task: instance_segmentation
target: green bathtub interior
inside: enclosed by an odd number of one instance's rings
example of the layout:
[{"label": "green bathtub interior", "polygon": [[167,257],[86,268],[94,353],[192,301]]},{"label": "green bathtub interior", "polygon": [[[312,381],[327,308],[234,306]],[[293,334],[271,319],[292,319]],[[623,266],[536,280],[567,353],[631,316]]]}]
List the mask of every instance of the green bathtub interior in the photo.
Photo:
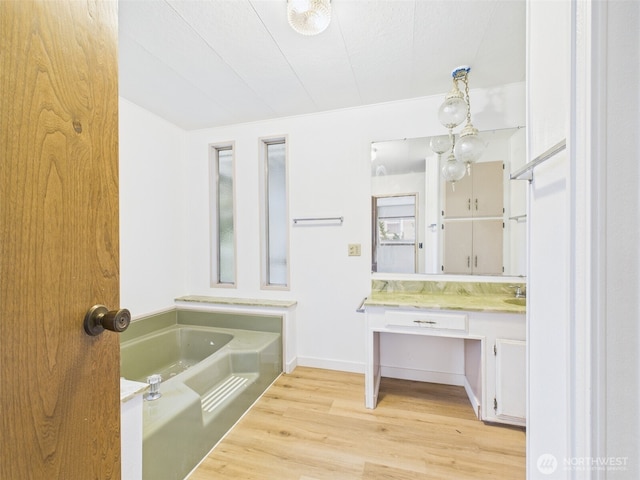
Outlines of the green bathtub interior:
[{"label": "green bathtub interior", "polygon": [[143,479],[171,480],[184,478],[215,445],[277,377],[282,371],[282,317],[199,311],[176,309],[135,320],[121,336],[121,371],[137,375],[142,371],[136,363],[146,362],[150,351],[156,350],[160,356],[165,348],[147,341],[150,336],[157,336],[180,327],[194,327],[197,332],[207,332],[200,327],[212,327],[221,332],[234,334],[234,339],[198,363],[192,360],[204,356],[201,351],[187,356],[188,368],[163,381],[160,387],[161,399],[143,402]]}]

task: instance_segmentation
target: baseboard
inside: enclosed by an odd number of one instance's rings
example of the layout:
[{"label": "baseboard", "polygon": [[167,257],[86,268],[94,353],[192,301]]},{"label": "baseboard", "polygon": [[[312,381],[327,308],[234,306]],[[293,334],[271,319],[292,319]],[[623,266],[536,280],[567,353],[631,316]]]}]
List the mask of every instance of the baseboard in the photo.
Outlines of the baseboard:
[{"label": "baseboard", "polygon": [[298,358],[296,357],[289,361],[285,362],[285,369],[284,373],[288,374],[293,372],[298,365]]},{"label": "baseboard", "polygon": [[[448,373],[386,366],[381,366],[381,376],[385,377],[450,385],[461,386],[465,385],[466,379],[463,374]],[[338,361],[312,357],[305,357],[297,356],[297,366],[309,367],[364,374],[365,370],[364,363]]]},{"label": "baseboard", "polygon": [[473,390],[466,377],[462,377],[464,378],[464,387],[470,402],[478,419],[482,421],[481,404],[474,393]]},{"label": "baseboard", "polygon": [[364,374],[365,370],[365,366],[364,363],[350,362],[330,360],[319,358],[297,356],[297,365],[299,366],[316,368]]},{"label": "baseboard", "polygon": [[450,385],[460,386],[464,386],[466,379],[463,374],[437,372],[424,370],[410,369],[399,367],[381,366],[381,373],[382,377],[396,378],[400,379]]}]

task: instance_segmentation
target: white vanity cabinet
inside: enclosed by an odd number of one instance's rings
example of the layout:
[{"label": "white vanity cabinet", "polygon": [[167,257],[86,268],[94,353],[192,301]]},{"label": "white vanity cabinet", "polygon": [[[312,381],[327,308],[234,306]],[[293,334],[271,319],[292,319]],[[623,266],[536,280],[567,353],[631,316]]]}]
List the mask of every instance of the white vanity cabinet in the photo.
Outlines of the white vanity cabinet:
[{"label": "white vanity cabinet", "polygon": [[[525,314],[426,309],[406,307],[365,306],[367,327],[366,340],[365,403],[366,408],[376,408],[381,376],[391,376],[464,386],[472,406],[478,418],[484,421],[525,426],[526,379],[525,374]],[[405,361],[404,365],[384,365],[381,360],[384,356],[383,348],[395,349]],[[393,335],[393,343],[383,342],[385,335]]]},{"label": "white vanity cabinet", "polygon": [[525,420],[526,414],[526,342],[521,340],[497,338],[494,345],[495,367],[496,374],[494,404],[495,415],[507,423],[521,424]]}]

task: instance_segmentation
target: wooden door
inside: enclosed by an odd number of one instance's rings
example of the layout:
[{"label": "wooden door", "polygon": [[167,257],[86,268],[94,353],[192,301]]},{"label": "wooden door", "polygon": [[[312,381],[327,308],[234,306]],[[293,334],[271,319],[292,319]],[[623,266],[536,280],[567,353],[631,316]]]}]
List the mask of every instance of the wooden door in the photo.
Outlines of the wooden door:
[{"label": "wooden door", "polygon": [[1,417],[0,479],[120,479],[119,396],[119,341],[116,333],[108,332],[93,338],[83,333],[83,315],[94,304],[99,303],[115,309],[119,307],[117,20],[117,1],[53,1],[0,1],[0,303],[0,395]]}]

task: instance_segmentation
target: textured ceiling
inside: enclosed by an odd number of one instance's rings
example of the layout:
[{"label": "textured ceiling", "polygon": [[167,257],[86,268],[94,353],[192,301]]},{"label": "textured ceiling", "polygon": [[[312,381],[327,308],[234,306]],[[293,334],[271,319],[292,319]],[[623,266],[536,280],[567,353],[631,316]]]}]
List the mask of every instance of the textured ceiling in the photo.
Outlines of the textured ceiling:
[{"label": "textured ceiling", "polygon": [[372,104],[443,93],[449,90],[451,82],[450,72],[455,66],[471,65],[470,83],[472,88],[488,87],[525,80],[525,0],[332,0],[332,20],[326,32],[308,38],[293,31],[286,22],[286,0],[119,0],[120,95],[150,111],[187,130]]}]

